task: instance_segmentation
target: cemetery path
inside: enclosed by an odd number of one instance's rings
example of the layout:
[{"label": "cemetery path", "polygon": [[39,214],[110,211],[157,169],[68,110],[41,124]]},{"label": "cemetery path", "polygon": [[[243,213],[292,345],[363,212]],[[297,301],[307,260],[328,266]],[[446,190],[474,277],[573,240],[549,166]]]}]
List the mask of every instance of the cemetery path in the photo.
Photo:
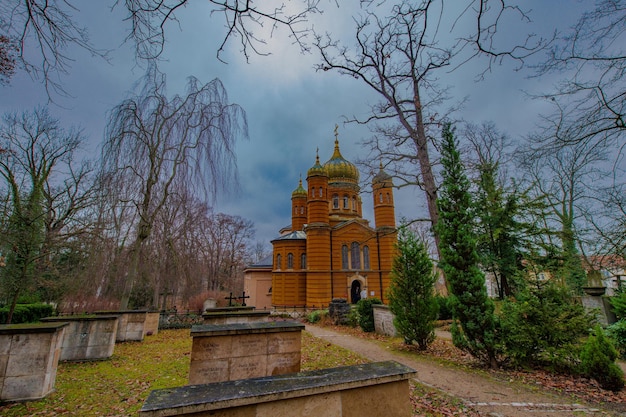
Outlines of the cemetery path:
[{"label": "cemetery path", "polygon": [[[448,367],[423,357],[406,355],[389,351],[376,342],[337,332],[327,328],[306,324],[306,330],[314,336],[352,351],[374,361],[394,360],[417,370],[417,381],[461,399],[468,405],[479,411],[481,415],[493,417],[533,417],[549,415],[558,417],[603,416],[626,416],[626,414],[602,409],[597,407],[573,402],[571,398],[554,393],[536,390],[520,384],[512,384],[487,374]],[[450,337],[445,333],[438,333],[438,337]]]}]

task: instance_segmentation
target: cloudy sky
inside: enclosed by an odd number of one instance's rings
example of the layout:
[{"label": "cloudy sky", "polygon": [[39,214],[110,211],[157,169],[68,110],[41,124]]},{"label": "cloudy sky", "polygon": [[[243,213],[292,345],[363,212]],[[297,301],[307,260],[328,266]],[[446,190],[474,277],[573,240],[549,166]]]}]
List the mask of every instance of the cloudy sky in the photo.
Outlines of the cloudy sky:
[{"label": "cloudy sky", "polygon": [[[270,56],[253,56],[246,62],[236,41],[230,43],[223,57],[228,64],[216,60],[216,52],[225,32],[220,15],[209,16],[210,10],[199,0],[178,13],[179,24],[170,24],[166,29],[167,41],[161,67],[167,74],[169,94],[183,94],[186,77],[193,76],[206,83],[217,77],[223,82],[231,101],[243,107],[247,114],[250,134],[249,140],[238,144],[237,154],[241,188],[228,195],[222,195],[214,205],[215,210],[242,216],[255,222],[258,240],[266,242],[277,236],[279,228],[290,224],[290,197],[299,180],[314,163],[317,147],[322,163],[332,155],[335,123],[339,125],[339,137],[343,157],[354,160],[368,155],[361,142],[371,134],[361,127],[344,123],[344,116],[363,116],[377,98],[363,83],[331,72],[316,72],[313,67],[320,59],[314,54],[303,55],[284,32],[275,33],[265,49]],[[73,13],[75,20],[88,29],[92,43],[98,48],[110,50],[110,61],[106,62],[83,51],[71,48],[67,52],[74,60],[69,74],[59,76],[71,97],[55,97],[56,104],[49,104],[42,84],[22,72],[17,73],[9,86],[0,86],[0,112],[30,110],[39,105],[48,105],[52,114],[66,126],[81,126],[88,141],[85,146],[86,154],[96,155],[102,142],[107,111],[129,95],[144,71],[134,60],[132,45],[124,42],[129,27],[120,8],[110,10],[107,2],[76,2],[80,9]],[[441,76],[441,82],[448,86],[453,103],[467,97],[466,105],[454,116],[475,122],[492,121],[512,138],[519,139],[532,129],[543,109],[541,103],[528,99],[526,92],[537,92],[551,87],[557,79],[528,79],[529,71],[516,71],[513,63],[505,62],[495,68],[480,82],[475,81],[478,67],[470,66]],[[511,39],[524,35],[523,30],[549,36],[555,29],[563,29],[575,22],[587,2],[556,0],[533,0],[523,2],[532,12],[533,22],[528,26],[512,26],[503,34]],[[330,31],[337,37],[349,36],[354,26],[351,15],[359,9],[341,0],[341,9],[330,1],[321,3],[326,12],[310,20],[317,30]],[[425,215],[425,204],[420,190],[402,189],[396,193],[397,216],[412,218]],[[370,196],[363,194],[366,216],[372,219]]]}]

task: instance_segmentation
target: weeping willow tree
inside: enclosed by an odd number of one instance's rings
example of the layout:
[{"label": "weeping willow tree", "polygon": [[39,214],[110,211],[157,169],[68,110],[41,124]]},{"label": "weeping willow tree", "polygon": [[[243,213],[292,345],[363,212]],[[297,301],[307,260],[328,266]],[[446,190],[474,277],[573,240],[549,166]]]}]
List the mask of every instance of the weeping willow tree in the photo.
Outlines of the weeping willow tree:
[{"label": "weeping willow tree", "polygon": [[217,195],[228,180],[231,184],[236,178],[236,168],[234,146],[238,138],[247,136],[247,124],[244,110],[237,105],[228,103],[228,98],[222,83],[217,79],[202,85],[195,77],[188,78],[186,95],[167,96],[165,76],[152,68],[146,75],[143,88],[139,94],[120,103],[110,113],[106,133],[106,142],[103,149],[103,176],[110,186],[109,191],[117,194],[116,199],[132,211],[128,244],[124,243],[127,258],[124,283],[121,295],[121,309],[128,308],[133,287],[139,276],[142,247],[150,236],[158,215],[178,191],[190,191],[209,200]]}]

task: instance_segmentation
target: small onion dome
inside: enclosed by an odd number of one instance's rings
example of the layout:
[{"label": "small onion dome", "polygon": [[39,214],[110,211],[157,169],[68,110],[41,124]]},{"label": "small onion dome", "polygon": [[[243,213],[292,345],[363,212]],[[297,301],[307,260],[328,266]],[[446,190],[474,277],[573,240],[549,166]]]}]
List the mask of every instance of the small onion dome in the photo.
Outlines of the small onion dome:
[{"label": "small onion dome", "polygon": [[340,152],[338,140],[336,138],[334,152],[330,160],[325,163],[324,167],[329,177],[329,181],[337,181],[358,183],[359,179],[359,172],[356,166],[350,162],[344,159]]},{"label": "small onion dome", "polygon": [[307,192],[303,187],[302,182],[302,178],[301,180],[300,178],[298,187],[292,192],[292,197],[305,197],[307,196]]},{"label": "small onion dome", "polygon": [[314,165],[309,169],[307,173],[307,177],[316,176],[328,176],[324,168],[320,163],[319,156],[317,153],[316,157],[316,161]]},{"label": "small onion dome", "polygon": [[388,185],[391,185],[392,177],[392,176],[385,172],[383,169],[382,161],[381,160],[380,165],[379,172],[374,176],[372,182],[373,184],[384,183],[388,183]]}]

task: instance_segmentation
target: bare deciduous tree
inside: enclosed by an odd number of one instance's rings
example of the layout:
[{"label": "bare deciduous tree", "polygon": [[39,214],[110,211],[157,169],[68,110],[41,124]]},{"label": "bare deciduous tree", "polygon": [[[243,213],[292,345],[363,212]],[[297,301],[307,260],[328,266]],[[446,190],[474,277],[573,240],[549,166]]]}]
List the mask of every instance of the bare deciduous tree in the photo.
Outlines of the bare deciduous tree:
[{"label": "bare deciduous tree", "polygon": [[[9,323],[18,298],[23,292],[34,288],[36,263],[48,252],[67,224],[73,221],[81,207],[78,202],[83,194],[80,182],[66,173],[73,172],[73,156],[83,139],[81,131],[75,129],[65,130],[43,107],[31,112],[5,114],[0,131],[0,175],[3,180],[4,189],[9,196],[5,233],[1,237],[3,253],[6,257],[6,264],[1,273],[3,294],[10,303]],[[65,201],[63,213],[58,212],[60,198],[49,193],[54,188],[59,190],[60,194],[67,193],[74,199]],[[62,220],[62,223],[53,223],[51,219]]]},{"label": "bare deciduous tree", "polygon": [[[287,28],[293,41],[300,46],[303,51],[309,49],[304,41],[309,29],[304,26],[309,14],[319,12],[318,8],[319,0],[301,0],[302,6],[298,6],[294,9],[281,1],[265,1],[256,3],[252,0],[243,1],[235,0],[209,0],[208,2],[212,7],[210,14],[221,14],[224,18],[225,34],[217,52],[218,60],[228,41],[237,37],[241,45],[241,50],[247,59],[251,53],[262,55],[267,54],[259,48],[267,44],[265,40],[257,34],[262,28],[270,24],[272,32],[279,27]],[[149,60],[157,58],[162,54],[165,43],[165,29],[168,23],[176,22],[176,14],[179,9],[190,5],[189,0],[125,0],[125,6],[130,14],[128,18],[132,23],[132,29],[129,38],[134,40],[138,57]],[[122,1],[117,0],[116,4]]]},{"label": "bare deciduous tree", "polygon": [[111,183],[115,187],[122,188],[121,200],[135,211],[132,229],[132,237],[128,246],[130,262],[122,297],[122,308],[127,308],[131,293],[137,277],[141,250],[144,242],[150,237],[156,219],[175,194],[181,190],[190,190],[208,199],[216,194],[226,182],[233,187],[235,182],[235,158],[233,147],[237,137],[247,137],[247,127],[245,114],[239,106],[228,103],[227,94],[218,79],[202,86],[195,78],[189,78],[186,95],[167,98],[165,91],[165,77],[151,70],[146,77],[143,91],[135,97],[125,100],[111,111],[106,133],[106,140],[103,152],[103,171],[109,173],[115,180]]},{"label": "bare deciduous tree", "polygon": [[[395,3],[365,1],[367,7],[362,18],[357,19],[354,47],[345,46],[330,36],[317,36],[316,46],[320,53],[322,62],[316,69],[325,71],[334,70],[359,80],[381,96],[380,102],[372,106],[367,117],[352,117],[347,121],[369,125],[376,136],[368,143],[374,155],[370,160],[385,160],[386,168],[401,182],[399,186],[416,185],[424,190],[430,222],[434,227],[439,217],[436,203],[437,187],[434,171],[435,160],[432,155],[433,138],[438,136],[429,132],[432,127],[438,127],[445,116],[436,112],[446,98],[445,90],[438,88],[436,74],[442,69],[451,69],[478,55],[488,55],[490,64],[508,57],[520,62],[543,45],[541,39],[534,43],[528,37],[524,43],[500,51],[496,50],[494,38],[503,15],[512,12],[526,20],[526,14],[520,9],[501,1],[477,0],[462,8],[444,8],[444,1],[426,0],[417,2],[405,0]],[[454,36],[463,19],[474,23],[473,30]]]},{"label": "bare deciduous tree", "polygon": [[538,77],[549,73],[562,74],[562,80],[554,91],[540,96],[554,103],[554,113],[548,118],[551,122],[544,126],[549,135],[544,135],[544,145],[555,148],[574,143],[583,142],[593,146],[613,146],[618,150],[615,155],[621,155],[625,143],[624,136],[626,129],[626,2],[619,0],[602,0],[595,3],[595,8],[583,14],[576,24],[556,41],[546,60],[537,67]]}]

